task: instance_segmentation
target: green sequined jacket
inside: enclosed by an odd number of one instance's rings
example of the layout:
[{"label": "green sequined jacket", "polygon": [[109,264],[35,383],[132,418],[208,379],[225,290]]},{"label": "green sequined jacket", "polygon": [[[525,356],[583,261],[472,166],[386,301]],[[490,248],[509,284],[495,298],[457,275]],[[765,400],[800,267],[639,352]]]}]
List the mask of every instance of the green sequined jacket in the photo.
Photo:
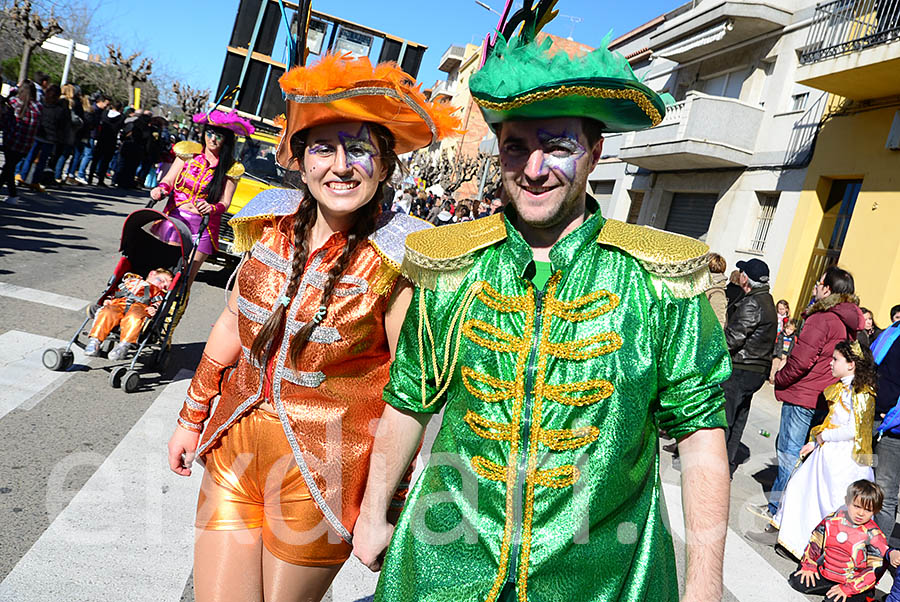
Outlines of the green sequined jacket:
[{"label": "green sequined jacket", "polygon": [[603,219],[598,212],[551,248],[550,257],[554,274],[541,292],[527,278],[533,257],[530,247],[502,215],[412,235],[407,241],[406,271],[418,284],[401,336],[384,401],[404,411],[445,414],[427,466],[412,491],[390,545],[374,600],[447,602],[508,600],[558,602],[562,600],[678,602],[673,546],[665,521],[659,473],[658,428],[678,438],[700,429],[725,427],[721,384],[731,372],[721,327],[702,291],[708,281],[705,244],[686,237]]}]

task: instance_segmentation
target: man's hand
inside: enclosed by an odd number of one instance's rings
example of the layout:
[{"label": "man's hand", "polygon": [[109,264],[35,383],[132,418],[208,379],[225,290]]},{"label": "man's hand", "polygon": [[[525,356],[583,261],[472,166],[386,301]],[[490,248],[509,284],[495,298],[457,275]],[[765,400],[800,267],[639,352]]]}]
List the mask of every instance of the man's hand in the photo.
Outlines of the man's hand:
[{"label": "man's hand", "polygon": [[835,602],[846,602],[847,594],[842,591],[840,584],[836,584],[827,591],[826,597],[829,598]]},{"label": "man's hand", "polygon": [[803,446],[798,454],[802,458],[804,458],[814,450],[816,445],[814,442],[809,442]]},{"label": "man's hand", "polygon": [[377,572],[381,570],[386,550],[389,544],[395,527],[383,519],[367,519],[360,515],[353,533],[353,552],[356,557],[373,572]]},{"label": "man's hand", "polygon": [[724,550],[728,524],[730,477],[724,435],[722,429],[701,429],[678,440],[682,471],[682,495],[685,519],[687,558],[684,599],[693,602],[716,602],[722,598],[722,577]]},{"label": "man's hand", "polygon": [[802,584],[807,587],[811,587],[815,585],[816,581],[818,578],[818,573],[813,570],[809,570],[801,569],[796,572],[794,576],[799,576]]}]

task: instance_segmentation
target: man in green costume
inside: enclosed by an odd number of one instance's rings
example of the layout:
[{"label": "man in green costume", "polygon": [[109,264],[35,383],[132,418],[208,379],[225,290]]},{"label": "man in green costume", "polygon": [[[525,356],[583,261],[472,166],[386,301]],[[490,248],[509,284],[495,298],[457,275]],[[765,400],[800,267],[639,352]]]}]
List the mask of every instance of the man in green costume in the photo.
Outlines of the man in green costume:
[{"label": "man in green costume", "polygon": [[[504,214],[410,235],[403,270],[418,285],[401,334],[385,399],[388,404],[377,430],[366,493],[354,535],[355,553],[375,571],[390,540],[375,600],[397,602],[511,601],[672,602],[679,600],[674,555],[661,494],[657,432],[660,427],[679,440],[688,557],[684,601],[709,602],[720,599],[729,489],[721,383],[730,375],[730,364],[722,332],[703,292],[708,280],[706,245],[691,238],[604,219],[586,190],[587,177],[601,156],[602,132],[629,131],[657,125],[666,109],[660,97],[637,81],[625,59],[602,48],[578,60],[535,43],[536,32],[551,16],[552,2],[526,3],[510,22],[523,25],[516,38],[503,25],[482,69],[470,79],[471,92],[498,136],[504,188],[510,203]],[[443,409],[443,420],[427,466],[415,485],[395,531],[385,518],[393,491],[415,453],[428,418]]]}]

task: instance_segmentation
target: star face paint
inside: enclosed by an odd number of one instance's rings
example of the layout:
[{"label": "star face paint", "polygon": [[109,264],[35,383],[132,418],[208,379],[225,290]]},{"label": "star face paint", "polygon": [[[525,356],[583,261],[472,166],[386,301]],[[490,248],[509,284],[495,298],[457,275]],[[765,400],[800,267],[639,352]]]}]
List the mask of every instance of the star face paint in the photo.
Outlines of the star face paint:
[{"label": "star face paint", "polygon": [[366,173],[368,177],[372,177],[374,173],[374,159],[380,155],[367,125],[362,125],[359,131],[355,134],[339,131],[338,136],[341,144],[344,148],[346,160],[348,166],[358,166]]},{"label": "star face paint", "polygon": [[577,135],[565,130],[561,133],[555,133],[540,129],[537,132],[537,137],[543,148],[544,158],[541,167],[541,173],[544,173],[545,169],[549,169],[555,172],[570,183],[575,179],[578,160],[586,154],[587,150],[579,143]]}]

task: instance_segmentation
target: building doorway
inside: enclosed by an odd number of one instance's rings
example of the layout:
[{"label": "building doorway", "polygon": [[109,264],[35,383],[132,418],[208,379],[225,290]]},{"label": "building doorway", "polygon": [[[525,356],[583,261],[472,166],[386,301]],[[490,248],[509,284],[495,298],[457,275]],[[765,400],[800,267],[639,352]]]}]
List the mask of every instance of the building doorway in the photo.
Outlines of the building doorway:
[{"label": "building doorway", "polygon": [[828,267],[838,264],[843,246],[862,184],[861,178],[851,180],[833,180],[829,194],[823,206],[824,213],[801,290],[800,308],[798,306],[798,315],[812,297],[812,290],[815,283]]}]

